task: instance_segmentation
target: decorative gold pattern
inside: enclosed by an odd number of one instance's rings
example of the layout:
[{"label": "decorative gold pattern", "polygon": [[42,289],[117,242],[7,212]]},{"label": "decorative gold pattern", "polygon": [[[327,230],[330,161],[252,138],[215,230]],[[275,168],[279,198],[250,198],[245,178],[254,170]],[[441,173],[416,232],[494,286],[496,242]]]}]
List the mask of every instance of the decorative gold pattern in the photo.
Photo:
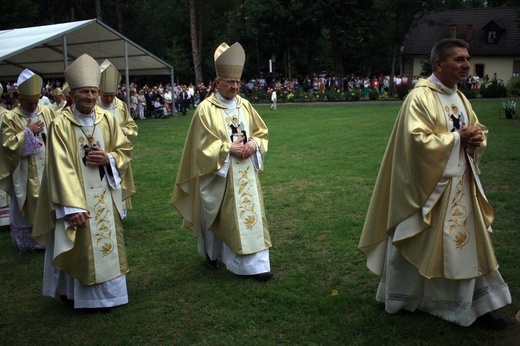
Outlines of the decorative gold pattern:
[{"label": "decorative gold pattern", "polygon": [[96,202],[94,207],[95,211],[94,222],[96,226],[95,229],[96,229],[95,234],[97,241],[97,245],[98,247],[102,241],[103,243],[100,249],[101,252],[104,257],[108,256],[114,249],[114,242],[112,239],[112,233],[108,214],[110,209],[105,201],[106,190],[100,195],[95,195]]},{"label": "decorative gold pattern", "polygon": [[257,223],[258,217],[254,210],[255,205],[253,195],[248,191],[253,188],[253,186],[248,176],[248,172],[250,167],[249,165],[245,170],[239,170],[240,177],[239,182],[239,189],[238,189],[240,209],[240,217],[244,222],[247,228],[251,230],[253,226]]},{"label": "decorative gold pattern", "polygon": [[460,202],[463,200],[464,195],[463,188],[465,173],[458,176],[457,182],[457,186],[455,188],[455,192],[451,201],[451,207],[449,213],[450,216],[448,220],[449,230],[450,235],[452,235],[454,244],[455,244],[456,248],[461,250],[469,241],[469,232],[467,228],[467,207]]}]

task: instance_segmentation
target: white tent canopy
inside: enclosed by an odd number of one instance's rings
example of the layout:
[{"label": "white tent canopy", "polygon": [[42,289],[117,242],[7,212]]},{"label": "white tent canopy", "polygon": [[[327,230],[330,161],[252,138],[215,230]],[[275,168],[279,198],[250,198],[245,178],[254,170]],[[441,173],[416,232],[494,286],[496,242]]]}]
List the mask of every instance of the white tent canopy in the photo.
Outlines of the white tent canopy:
[{"label": "white tent canopy", "polygon": [[0,31],[0,80],[16,80],[19,74],[26,68],[41,76],[44,80],[48,78],[63,78],[65,68],[78,57],[86,52],[100,63],[107,58],[125,77],[128,85],[129,75],[170,75],[173,84],[173,67],[98,20],[87,20],[58,24]]}]

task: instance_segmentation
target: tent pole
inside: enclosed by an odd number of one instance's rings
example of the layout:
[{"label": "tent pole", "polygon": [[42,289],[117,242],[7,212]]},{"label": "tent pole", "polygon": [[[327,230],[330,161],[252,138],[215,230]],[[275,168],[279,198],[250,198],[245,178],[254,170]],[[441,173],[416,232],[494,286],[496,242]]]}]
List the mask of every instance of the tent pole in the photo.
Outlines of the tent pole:
[{"label": "tent pole", "polygon": [[63,35],[62,38],[63,52],[64,68],[64,72],[68,66],[68,61],[67,44],[67,40],[66,35]]},{"label": "tent pole", "polygon": [[131,110],[130,105],[130,101],[131,97],[130,92],[130,85],[129,81],[130,81],[129,75],[129,71],[128,50],[127,42],[125,39],[124,43],[125,61],[125,79],[127,95],[126,100],[129,112]]}]

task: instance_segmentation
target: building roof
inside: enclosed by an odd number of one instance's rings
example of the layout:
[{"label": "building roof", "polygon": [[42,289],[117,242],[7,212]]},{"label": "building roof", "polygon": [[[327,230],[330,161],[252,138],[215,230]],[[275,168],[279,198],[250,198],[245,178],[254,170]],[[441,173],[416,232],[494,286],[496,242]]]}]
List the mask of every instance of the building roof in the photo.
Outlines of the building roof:
[{"label": "building roof", "polygon": [[[520,56],[520,38],[519,9],[510,7],[464,9],[430,13],[420,19],[417,25],[410,30],[404,44],[403,55],[420,55],[429,54],[434,44],[441,39],[450,37],[450,26],[456,26],[455,37],[468,41],[470,45],[469,52],[471,56]],[[488,42],[488,32],[495,28],[502,34],[500,38],[495,45]]]},{"label": "building roof", "polygon": [[173,67],[168,64],[97,19],[90,19],[81,21],[0,31],[0,79],[15,79],[26,67],[43,78],[62,78],[66,67],[82,54],[87,53],[99,62],[108,59],[119,70],[122,75],[173,75]]}]

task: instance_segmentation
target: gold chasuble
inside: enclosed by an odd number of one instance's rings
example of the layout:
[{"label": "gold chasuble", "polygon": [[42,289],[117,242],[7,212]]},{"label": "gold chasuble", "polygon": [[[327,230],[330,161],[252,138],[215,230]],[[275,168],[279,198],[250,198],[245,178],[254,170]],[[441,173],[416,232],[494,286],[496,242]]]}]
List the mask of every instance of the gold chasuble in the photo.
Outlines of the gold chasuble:
[{"label": "gold chasuble", "polygon": [[[49,149],[55,155],[49,156],[42,184],[41,196],[46,199],[38,203],[38,221],[33,230],[33,238],[44,246],[54,231],[54,245],[53,266],[88,285],[98,284],[111,280],[128,272],[121,217],[121,207],[122,195],[128,197],[135,191],[133,180],[126,171],[131,159],[132,145],[122,133],[116,120],[111,114],[96,107],[94,114],[95,118],[93,126],[81,126],[77,121],[70,107],[66,107],[51,125],[49,137]],[[110,166],[86,166],[85,155],[91,145],[96,145],[113,157],[119,174],[122,179],[121,185],[115,189],[109,186],[107,174],[112,175]],[[77,228],[69,223],[67,217],[55,221],[51,216],[55,205],[63,206],[88,210],[91,216],[85,228]]]},{"label": "gold chasuble", "polygon": [[[244,134],[248,140],[255,140],[260,154],[265,155],[268,148],[268,132],[264,122],[249,102],[237,96],[237,109],[227,109],[214,94],[210,94],[196,109],[185,144],[171,202],[173,206],[179,210],[184,219],[184,226],[191,229],[194,236],[202,236],[200,216],[203,211],[210,229],[236,254],[243,255],[256,253],[271,247],[271,242],[263,202],[260,182],[251,157],[244,160],[229,155],[232,142]],[[224,177],[218,173],[229,156],[229,169]]]},{"label": "gold chasuble", "polygon": [[[470,104],[460,91],[451,95],[429,80],[421,79],[405,100],[397,119],[380,168],[358,248],[366,255],[368,269],[380,276],[383,272],[389,235],[402,255],[426,278],[468,279],[482,276],[496,270],[498,266],[490,238],[494,211],[486,199],[478,177],[478,165],[487,144],[487,128],[480,124]],[[453,132],[454,126],[463,124],[481,127],[484,140],[480,147],[473,150],[464,148],[455,149],[456,138]]]},{"label": "gold chasuble", "polygon": [[[126,133],[126,136],[132,144],[134,140],[138,134],[138,127],[136,123],[132,118],[125,102],[121,101],[119,98],[115,97],[112,108],[105,108],[99,100],[97,106],[110,113],[115,117],[116,121],[124,132]],[[132,209],[131,198],[126,198],[123,202],[123,209]],[[131,164],[127,168],[127,176],[133,176]]]},{"label": "gold chasuble", "polygon": [[[16,198],[21,215],[34,225],[36,216],[36,207],[39,195],[40,184],[45,166],[46,147],[48,127],[54,117],[53,111],[47,106],[38,105],[36,112],[37,116],[29,118],[25,116],[19,106],[10,111],[5,113],[2,123],[2,139],[0,169],[0,188],[13,194],[9,198]],[[42,150],[35,154],[23,157],[26,135],[24,130],[27,126],[29,119],[33,122],[42,121],[44,125],[43,129],[36,137],[40,144]]]}]

